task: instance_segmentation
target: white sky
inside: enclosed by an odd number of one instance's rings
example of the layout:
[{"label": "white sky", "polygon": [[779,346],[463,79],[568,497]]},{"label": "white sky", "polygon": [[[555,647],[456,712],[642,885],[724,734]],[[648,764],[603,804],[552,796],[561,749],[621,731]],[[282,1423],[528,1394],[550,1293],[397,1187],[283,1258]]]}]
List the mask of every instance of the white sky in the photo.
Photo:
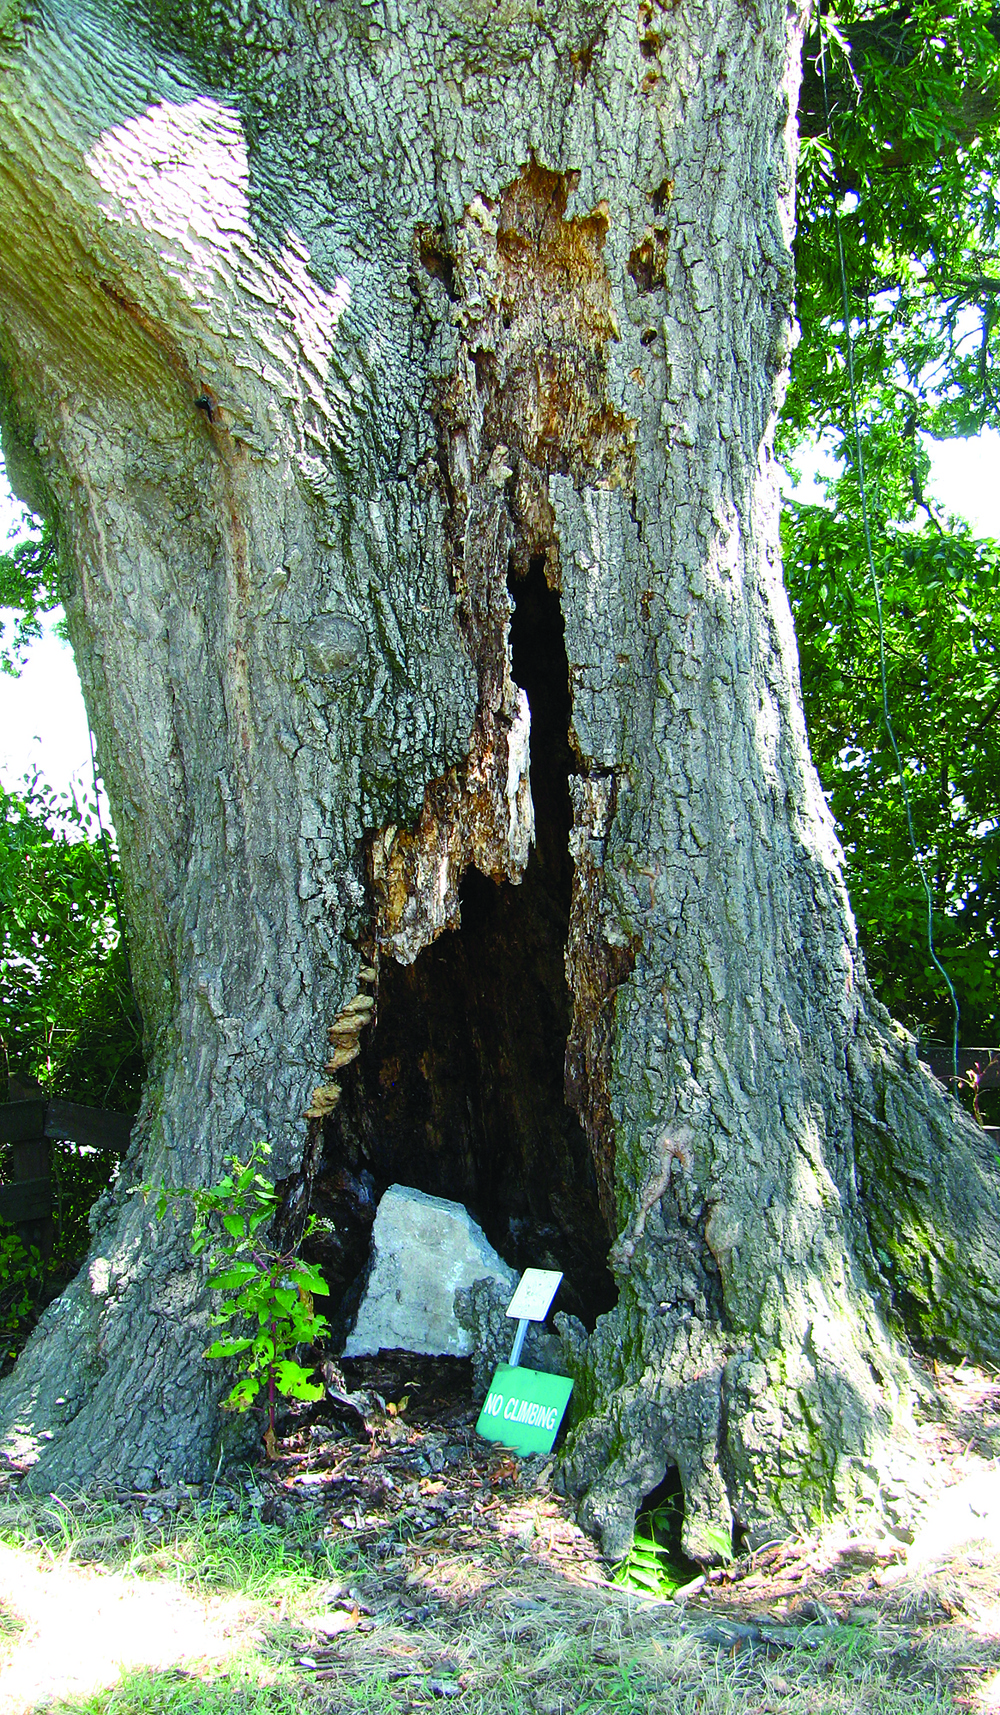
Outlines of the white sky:
[{"label": "white sky", "polygon": [[[86,714],[70,648],[54,635],[57,613],[44,621],[45,635],[32,647],[24,669],[16,680],[0,672],[0,779],[8,789],[15,787],[26,771],[38,767],[50,785],[61,792],[75,780],[89,787],[91,772]],[[978,533],[1000,539],[1000,432],[986,431],[975,440],[928,444],[933,468],[929,492],[949,509],[967,518]],[[9,494],[0,464],[0,545],[5,544],[9,530],[23,512]],[[796,489],[799,498],[809,498],[814,490],[809,477]]]},{"label": "white sky", "polygon": [[[1000,540],[1000,432],[988,429],[975,438],[936,442],[926,436],[921,437],[931,460],[931,477],[926,485],[927,497],[937,501],[950,512],[965,518],[978,535]],[[826,449],[818,444],[812,457],[801,461],[802,479],[794,489],[788,483],[788,492],[801,500],[823,500],[821,478],[835,474],[835,462]]]},{"label": "white sky", "polygon": [[[43,618],[44,635],[31,648],[25,665],[17,679],[0,672],[0,780],[9,790],[17,787],[25,773],[37,768],[56,791],[68,790],[74,781],[84,785],[92,796],[88,727],[83,699],[71,649],[54,634],[61,609]],[[20,521],[24,509],[11,497],[0,463],[0,548],[8,549],[8,534]],[[12,634],[10,610],[0,610],[7,642]]]}]

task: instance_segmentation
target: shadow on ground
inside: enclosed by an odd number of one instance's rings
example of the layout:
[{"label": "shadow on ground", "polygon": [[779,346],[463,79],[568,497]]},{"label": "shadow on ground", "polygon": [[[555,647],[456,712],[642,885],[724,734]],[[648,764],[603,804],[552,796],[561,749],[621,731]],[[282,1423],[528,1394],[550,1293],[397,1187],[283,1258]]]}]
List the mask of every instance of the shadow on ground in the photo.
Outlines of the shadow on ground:
[{"label": "shadow on ground", "polygon": [[1000,1385],[968,1368],[937,1377],[950,1406],[946,1418],[923,1427],[943,1492],[916,1541],[867,1540],[843,1531],[774,1547],[710,1575],[682,1601],[649,1599],[619,1588],[552,1485],[552,1461],[517,1459],[477,1439],[464,1367],[402,1357],[345,1373],[338,1410],[289,1424],[279,1460],[209,1492],[181,1489],[61,1503],[22,1499],[16,1472],[7,1476],[0,1506],[0,1715],[139,1715],[139,1711],[205,1711],[207,1715],[279,1715],[286,1710],[399,1712],[446,1704],[472,1715],[579,1715],[592,1710],[683,1715],[930,1715],[930,1711],[1000,1709]]}]

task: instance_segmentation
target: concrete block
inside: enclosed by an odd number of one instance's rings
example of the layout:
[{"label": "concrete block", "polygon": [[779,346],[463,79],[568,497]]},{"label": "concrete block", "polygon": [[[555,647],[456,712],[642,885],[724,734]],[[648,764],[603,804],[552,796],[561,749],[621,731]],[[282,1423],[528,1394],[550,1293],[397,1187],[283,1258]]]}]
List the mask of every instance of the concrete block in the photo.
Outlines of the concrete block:
[{"label": "concrete block", "polygon": [[394,1349],[429,1355],[470,1356],[474,1345],[472,1332],[459,1324],[455,1312],[455,1293],[483,1279],[493,1279],[511,1296],[518,1276],[498,1255],[463,1205],[399,1185],[392,1185],[380,1201],[373,1229],[371,1259],[355,1323],[344,1347],[344,1357],[356,1357]]}]

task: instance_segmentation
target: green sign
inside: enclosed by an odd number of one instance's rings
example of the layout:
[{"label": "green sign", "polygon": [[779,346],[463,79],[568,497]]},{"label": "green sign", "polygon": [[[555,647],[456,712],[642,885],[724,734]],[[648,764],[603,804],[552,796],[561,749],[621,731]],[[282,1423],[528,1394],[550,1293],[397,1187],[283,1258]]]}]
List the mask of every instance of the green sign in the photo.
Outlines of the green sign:
[{"label": "green sign", "polygon": [[551,1448],[572,1392],[573,1382],[570,1378],[502,1364],[496,1370],[476,1426],[478,1434],[486,1439],[498,1442],[521,1454],[547,1453]]}]

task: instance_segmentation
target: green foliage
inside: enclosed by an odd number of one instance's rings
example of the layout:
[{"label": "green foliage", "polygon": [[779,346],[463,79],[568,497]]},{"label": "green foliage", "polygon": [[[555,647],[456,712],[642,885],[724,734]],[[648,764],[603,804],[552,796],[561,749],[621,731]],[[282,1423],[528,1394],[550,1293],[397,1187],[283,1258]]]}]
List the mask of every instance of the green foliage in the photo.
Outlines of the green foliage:
[{"label": "green foliage", "polygon": [[[997,954],[1000,943],[1000,848],[997,788],[1000,777],[1000,634],[996,625],[1000,588],[1000,545],[976,540],[957,524],[949,533],[886,528],[880,539],[888,698],[907,783],[918,845],[935,903],[935,946],[959,993],[966,1041],[996,1041],[1000,1025]],[[799,637],[804,696],[813,756],[828,793],[846,855],[848,886],[872,980],[892,1014],[930,1038],[951,1040],[951,1009],[946,990],[928,955],[926,900],[913,858],[894,756],[882,718],[877,618],[863,542],[854,517],[819,506],[790,506],[783,518],[786,575]]]},{"label": "green foliage", "polygon": [[[0,788],[0,1094],[11,1071],[38,1082],[44,1095],[129,1112],[137,1108],[143,1075],[141,1024],[132,998],[127,953],[110,896],[107,852],[97,830],[94,807],[68,793],[57,795],[35,776],[18,793]],[[50,1275],[60,1277],[79,1260],[89,1244],[88,1211],[117,1168],[118,1155],[56,1141],[51,1152],[56,1222],[55,1245],[46,1265]]]},{"label": "green foliage", "polygon": [[[17,675],[29,643],[42,634],[39,615],[59,604],[58,570],[52,533],[49,524],[36,524],[25,511],[22,521],[10,535],[19,537],[6,552],[0,552],[0,607],[12,610],[12,620],[0,620],[0,672]],[[7,628],[12,625],[13,636],[7,641]]]},{"label": "green foliage", "polygon": [[871,446],[873,484],[890,516],[919,505],[926,464],[918,433],[968,434],[989,420],[998,403],[1000,272],[995,263],[999,210],[996,167],[1000,61],[997,20],[989,0],[929,0],[908,8],[873,7],[864,0],[841,0],[836,10],[817,11],[806,47],[800,110],[799,222],[796,244],[797,306],[802,335],[783,421],[784,444],[831,429],[846,444],[850,433],[844,350],[834,331],[842,313],[835,211],[838,207],[850,295],[856,380],[864,405],[862,417]]},{"label": "green foliage", "polygon": [[44,1265],[36,1246],[26,1246],[14,1230],[0,1226],[0,1342],[0,1365],[15,1355],[23,1341],[23,1335],[34,1312],[37,1291],[44,1275]]},{"label": "green foliage", "polygon": [[141,1028],[131,993],[127,956],[110,892],[107,850],[100,836],[93,805],[68,793],[57,794],[37,777],[26,779],[19,793],[0,788],[0,1069],[4,1078],[12,1068],[39,1080],[46,1094],[129,1112],[137,1106],[142,1081]]},{"label": "green foliage", "polygon": [[882,716],[877,619],[866,551],[845,334],[836,209],[847,279],[856,403],[862,435],[867,513],[884,608],[888,699],[911,801],[917,846],[933,894],[935,947],[958,992],[965,1041],[998,1040],[998,757],[995,718],[1000,701],[996,608],[1000,547],[975,540],[964,524],[941,516],[923,490],[929,469],[926,437],[969,433],[997,419],[1000,289],[996,158],[1000,104],[1000,34],[991,5],[940,3],[881,10],[850,0],[813,22],[800,105],[802,143],[796,252],[800,338],[778,443],[789,459],[822,436],[840,465],[824,506],[789,504],[782,522],[787,575],[799,639],[811,747],[846,849],[847,880],[870,975],[890,1011],[924,1035],[950,1042],[953,1016],[947,990],[927,951],[927,902],[913,858],[896,766]]},{"label": "green foliage", "polygon": [[669,1502],[639,1515],[632,1546],[628,1554],[615,1570],[612,1581],[620,1586],[667,1598],[691,1579],[692,1571],[681,1563],[678,1545],[679,1523],[677,1503]]},{"label": "green foliage", "polygon": [[293,1355],[297,1346],[314,1343],[329,1324],[314,1309],[314,1298],[329,1291],[317,1268],[292,1252],[279,1251],[267,1240],[266,1231],[278,1208],[274,1184],[258,1170],[269,1153],[267,1145],[257,1144],[246,1164],[232,1158],[229,1172],[213,1188],[161,1188],[155,1209],[161,1220],[172,1205],[189,1202],[196,1211],[190,1244],[195,1255],[207,1251],[211,1269],[209,1285],[228,1294],[211,1320],[214,1325],[231,1329],[206,1350],[206,1358],[235,1361],[239,1376],[224,1404],[239,1413],[256,1406],[259,1394],[264,1394],[265,1443],[271,1457],[275,1452],[275,1421],[278,1396],[311,1402],[323,1397],[325,1389]]}]

